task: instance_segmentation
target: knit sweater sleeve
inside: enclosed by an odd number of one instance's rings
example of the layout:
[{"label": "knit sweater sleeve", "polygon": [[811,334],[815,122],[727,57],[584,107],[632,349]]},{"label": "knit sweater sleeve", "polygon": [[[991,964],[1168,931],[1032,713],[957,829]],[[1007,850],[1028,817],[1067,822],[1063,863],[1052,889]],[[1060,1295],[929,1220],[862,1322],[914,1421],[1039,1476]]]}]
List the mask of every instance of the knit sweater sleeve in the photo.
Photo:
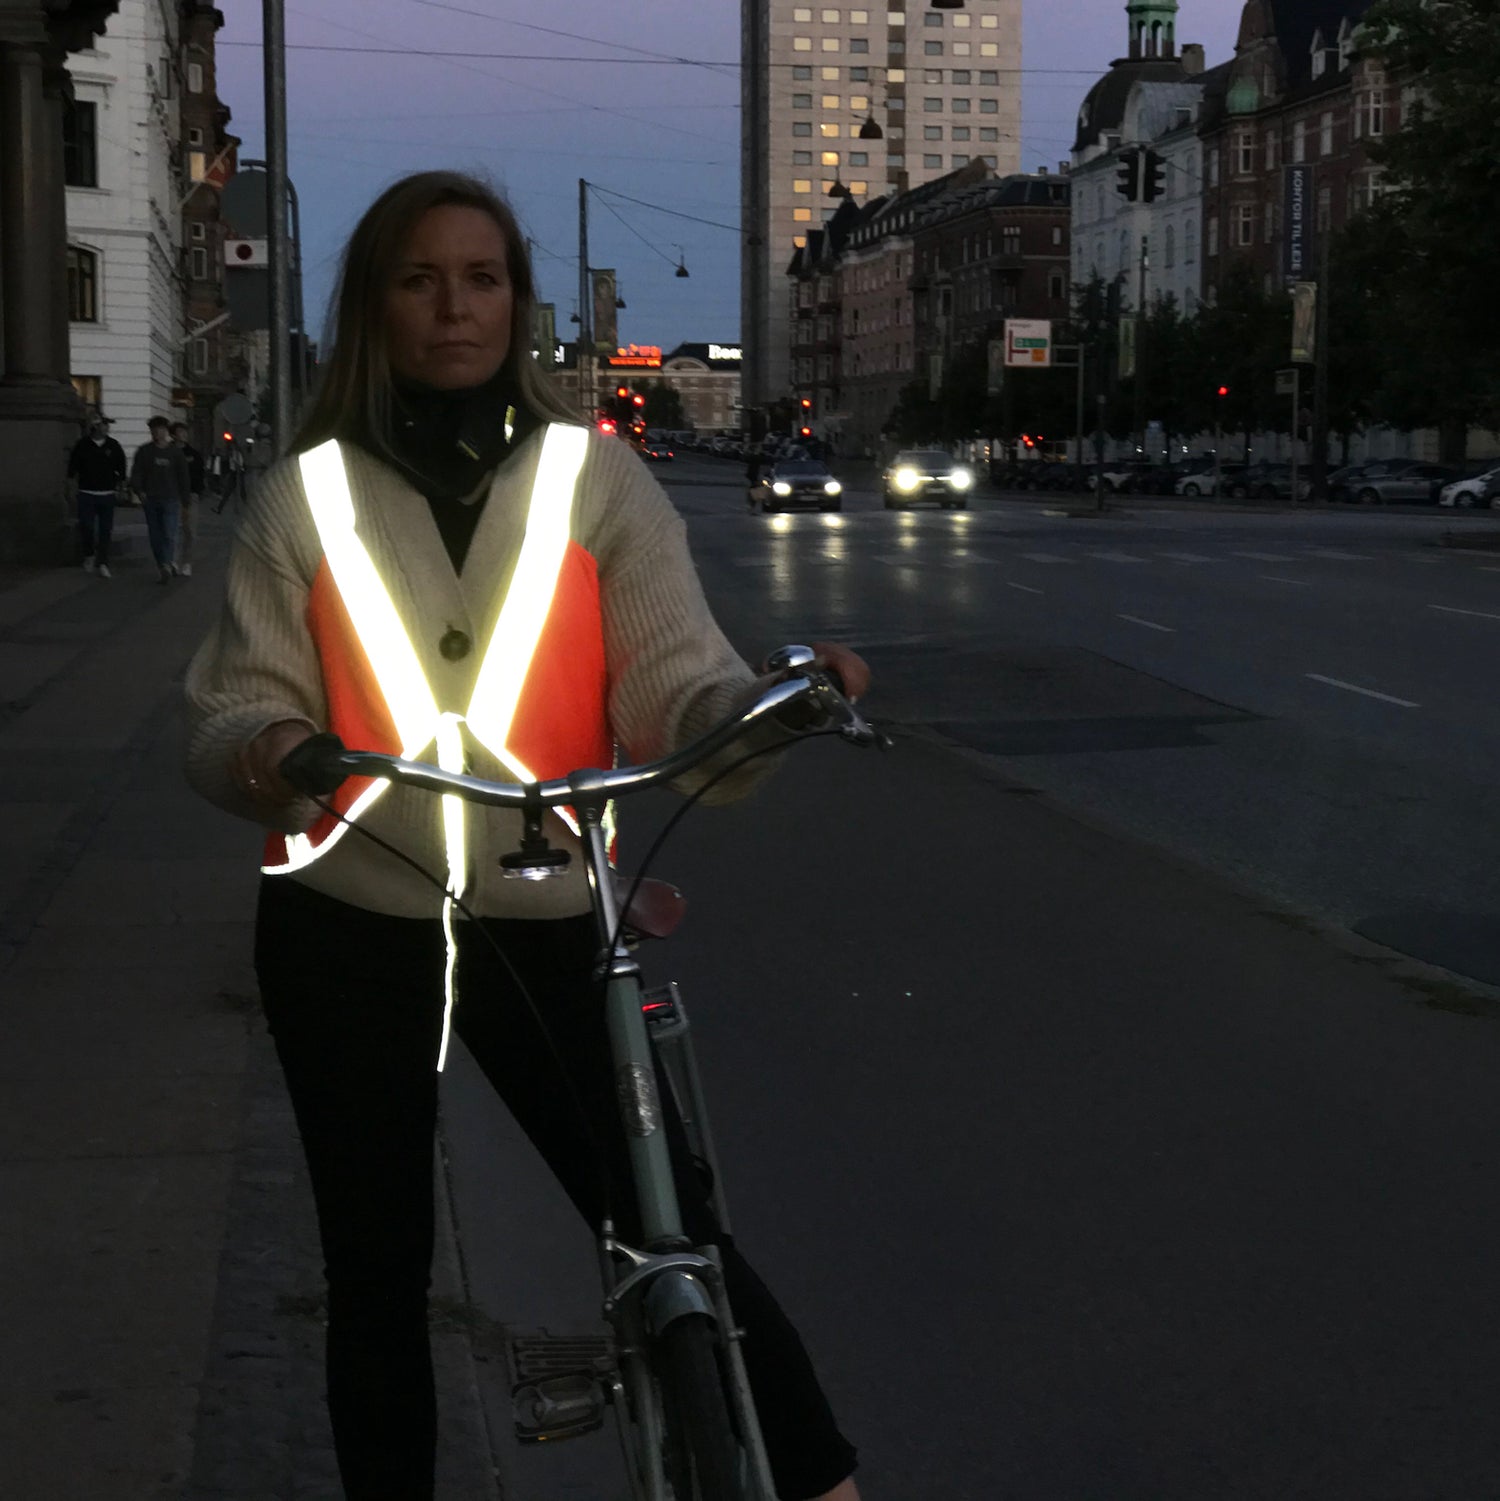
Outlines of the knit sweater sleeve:
[{"label": "knit sweater sleeve", "polygon": [[[235,786],[229,770],[233,755],[267,726],[283,720],[303,720],[316,730],[327,722],[321,670],[306,622],[307,600],[318,557],[295,461],[286,461],[267,472],[253,505],[245,512],[233,544],[227,572],[226,595],[221,615],[189,665],[186,684],[190,734],[187,756],[188,781],[202,796],[232,813],[258,821],[258,815]],[[287,833],[309,827],[317,809],[303,800],[289,809],[280,827]]]},{"label": "knit sweater sleeve", "polygon": [[[627,758],[637,762],[658,758],[691,742],[758,695],[771,681],[757,676],[727,640],[712,614],[690,554],[684,522],[642,461],[622,442],[596,436],[591,439],[589,502],[593,509],[594,552],[599,565],[611,722]],[[717,784],[704,800],[724,803],[746,794],[772,767],[773,757],[761,757]],[[678,786],[691,792],[750,745],[731,748]],[[774,732],[759,742],[768,745],[784,737]]]}]

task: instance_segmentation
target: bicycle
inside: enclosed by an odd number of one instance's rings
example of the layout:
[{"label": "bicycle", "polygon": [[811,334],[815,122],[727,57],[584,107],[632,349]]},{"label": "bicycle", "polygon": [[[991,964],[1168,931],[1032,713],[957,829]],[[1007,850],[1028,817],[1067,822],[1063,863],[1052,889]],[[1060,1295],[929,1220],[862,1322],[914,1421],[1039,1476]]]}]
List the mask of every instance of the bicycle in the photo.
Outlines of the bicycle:
[{"label": "bicycle", "polygon": [[[520,849],[500,859],[507,877],[540,880],[559,873],[571,856],[550,846],[541,828],[544,811],[566,804],[576,817],[587,863],[607,1027],[642,1234],[641,1246],[624,1244],[607,1216],[598,1232],[604,1315],[613,1336],[613,1356],[584,1368],[520,1382],[513,1393],[517,1436],[532,1442],[575,1436],[602,1427],[607,1407],[614,1409],[633,1501],[777,1501],[715,1247],[690,1245],[684,1235],[658,1090],[665,1086],[687,1133],[691,1154],[709,1166],[714,1217],[727,1233],[728,1216],[685,1006],[675,985],[646,990],[632,948],[643,938],[668,936],[680,914],[680,893],[643,873],[677,818],[672,819],[634,878],[619,876],[611,866],[605,812],[611,801],[680,778],[774,716],[787,738],[750,752],[743,760],[815,734],[835,734],[855,745],[887,747],[890,742],[846,700],[832,676],[816,669],[810,648],[788,645],[772,655],[767,666],[788,675],[751,705],[681,750],[648,765],[576,770],[564,778],[538,783],[495,783],[388,755],[347,749],[332,734],[315,735],[292,751],[280,767],[289,784],[323,798],[349,776],[370,777],[523,813]],[[815,718],[820,725],[788,723],[788,713]],[[689,797],[678,818],[707,787]]]}]

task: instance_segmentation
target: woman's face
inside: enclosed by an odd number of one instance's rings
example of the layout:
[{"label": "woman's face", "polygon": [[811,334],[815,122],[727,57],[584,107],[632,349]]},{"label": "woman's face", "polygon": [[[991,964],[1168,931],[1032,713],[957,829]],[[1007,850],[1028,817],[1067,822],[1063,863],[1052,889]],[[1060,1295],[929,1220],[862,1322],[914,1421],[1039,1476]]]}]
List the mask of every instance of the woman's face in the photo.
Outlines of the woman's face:
[{"label": "woman's face", "polygon": [[389,359],[394,375],[438,389],[459,389],[483,384],[501,368],[510,348],[513,299],[504,234],[488,213],[463,205],[444,205],[428,210],[417,223],[396,264],[384,303]]}]

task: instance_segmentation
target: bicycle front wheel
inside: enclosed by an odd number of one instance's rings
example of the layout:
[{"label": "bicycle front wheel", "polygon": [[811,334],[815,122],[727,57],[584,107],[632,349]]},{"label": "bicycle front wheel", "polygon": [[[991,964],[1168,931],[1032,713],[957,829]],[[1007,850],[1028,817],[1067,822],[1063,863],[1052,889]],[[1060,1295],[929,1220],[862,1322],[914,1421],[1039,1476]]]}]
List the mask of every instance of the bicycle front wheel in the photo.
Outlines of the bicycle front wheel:
[{"label": "bicycle front wheel", "polygon": [[745,1501],[746,1492],[742,1483],[741,1452],[730,1415],[713,1322],[703,1314],[691,1314],[673,1320],[655,1341],[655,1366],[662,1399],[666,1469],[675,1501]]}]

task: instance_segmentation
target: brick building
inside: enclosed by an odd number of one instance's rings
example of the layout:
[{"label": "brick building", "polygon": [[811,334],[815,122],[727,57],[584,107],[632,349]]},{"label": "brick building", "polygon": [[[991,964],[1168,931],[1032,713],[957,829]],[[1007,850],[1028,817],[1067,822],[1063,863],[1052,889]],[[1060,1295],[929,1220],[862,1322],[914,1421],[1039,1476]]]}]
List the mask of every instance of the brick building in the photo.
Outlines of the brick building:
[{"label": "brick building", "polygon": [[1298,163],[1312,166],[1314,225],[1318,235],[1337,229],[1371,202],[1378,189],[1378,172],[1367,157],[1366,142],[1399,126],[1400,92],[1391,87],[1378,62],[1355,56],[1355,32],[1372,0],[1246,0],[1234,58],[1205,94],[1202,122],[1204,247],[1203,296],[1211,301],[1232,263],[1248,264],[1268,290],[1282,283],[1284,168]]}]

